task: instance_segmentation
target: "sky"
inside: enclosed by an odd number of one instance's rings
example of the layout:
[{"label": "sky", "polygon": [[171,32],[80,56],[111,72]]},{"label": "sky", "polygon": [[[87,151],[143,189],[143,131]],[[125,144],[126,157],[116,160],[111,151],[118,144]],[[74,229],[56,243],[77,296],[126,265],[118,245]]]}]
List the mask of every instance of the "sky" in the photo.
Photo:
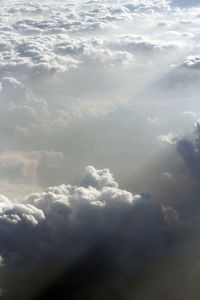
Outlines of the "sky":
[{"label": "sky", "polygon": [[197,300],[199,293],[200,262],[199,257],[200,241],[200,111],[199,102],[200,84],[200,4],[198,0],[73,0],[30,0],[0,0],[0,209],[0,300],[44,300],[53,295],[56,299],[155,300]]}]

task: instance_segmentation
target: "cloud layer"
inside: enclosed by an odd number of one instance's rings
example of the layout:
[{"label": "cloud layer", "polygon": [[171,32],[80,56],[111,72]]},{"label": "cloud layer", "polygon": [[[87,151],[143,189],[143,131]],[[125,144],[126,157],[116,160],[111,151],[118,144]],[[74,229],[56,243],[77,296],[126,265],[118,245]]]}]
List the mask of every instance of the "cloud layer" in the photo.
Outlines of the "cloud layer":
[{"label": "cloud layer", "polygon": [[[171,259],[185,254],[197,261],[196,250],[185,246],[191,238],[198,249],[199,207],[199,137],[195,142],[192,126],[198,131],[199,110],[200,46],[199,27],[200,23],[198,1],[165,0],[125,1],[120,0],[84,1],[37,0],[28,2],[16,0],[10,2],[2,0],[0,10],[0,193],[0,294],[1,299],[29,300],[38,296],[41,300],[54,293],[56,298],[62,299],[61,294],[71,299],[95,299],[100,292],[100,299],[126,299],[154,299],[155,291],[158,298],[168,299],[161,295],[166,286],[171,286],[169,274],[173,274],[176,288],[178,280],[175,272],[178,267]],[[149,278],[153,278],[156,273],[167,276],[161,280],[160,290],[148,287]],[[180,263],[195,276],[186,262],[181,258]],[[135,291],[126,290],[125,286],[130,283]],[[79,183],[80,172],[88,164]],[[170,262],[170,272],[163,261]],[[109,170],[114,171],[116,182]],[[54,289],[47,289],[54,282]],[[179,288],[175,297],[179,300]],[[61,184],[71,181],[71,185]]]},{"label": "cloud layer", "polygon": [[[59,1],[48,1],[44,4],[37,1],[27,3],[15,0],[10,3],[2,1],[0,27],[0,46],[1,50],[0,61],[0,132],[2,153],[18,152],[31,154],[35,152],[61,153],[64,162],[55,171],[56,176],[49,180],[43,175],[37,183],[36,190],[41,190],[41,185],[60,183],[65,179],[75,182],[81,170],[85,165],[94,164],[100,167],[108,167],[115,171],[120,181],[132,174],[130,161],[132,158],[136,169],[140,168],[143,161],[162,147],[158,136],[177,135],[191,127],[191,120],[182,113],[189,111],[198,113],[196,97],[198,90],[199,32],[199,17],[198,8],[192,6],[186,9],[182,6],[177,7],[173,1],[100,1],[63,2],[61,6]],[[5,187],[6,195],[10,196],[10,179],[6,172],[0,184]],[[108,152],[103,156],[99,154],[104,143]],[[24,187],[22,195],[34,189]],[[141,149],[145,149],[148,143],[149,152],[142,153]],[[19,191],[25,183],[22,176]],[[57,178],[59,171],[61,175],[58,181]],[[148,108],[144,110],[144,101]],[[148,130],[149,139],[145,136]],[[152,123],[147,120],[157,120]],[[36,183],[30,180],[30,185]],[[20,198],[13,193],[14,198]],[[49,169],[46,163],[45,169]]]}]

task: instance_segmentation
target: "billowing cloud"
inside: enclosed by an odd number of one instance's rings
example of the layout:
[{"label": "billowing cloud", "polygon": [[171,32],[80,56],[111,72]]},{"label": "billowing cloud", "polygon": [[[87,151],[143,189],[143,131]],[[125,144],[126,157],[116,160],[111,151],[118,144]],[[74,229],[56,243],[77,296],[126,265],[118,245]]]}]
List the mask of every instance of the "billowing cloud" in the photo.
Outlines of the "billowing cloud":
[{"label": "billowing cloud", "polygon": [[[86,275],[89,266],[87,260],[88,253],[96,249],[92,258],[101,260],[102,280],[122,280],[128,276],[138,273],[151,262],[165,253],[171,243],[173,235],[172,228],[166,220],[170,220],[169,215],[174,214],[167,210],[162,210],[160,204],[152,201],[146,194],[132,194],[125,190],[121,190],[108,169],[98,170],[90,166],[85,169],[79,186],[65,185],[51,187],[45,192],[30,195],[24,204],[15,203],[1,195],[0,210],[0,229],[1,241],[0,252],[2,256],[2,272],[1,277],[3,282],[9,275],[11,270],[26,282],[24,275],[29,276],[37,270],[47,268],[53,272],[55,264],[58,268],[56,275],[63,270],[67,271],[76,268],[79,261],[83,261],[83,268],[76,272],[86,272],[82,279],[89,286],[92,276],[98,278],[99,272],[93,264],[91,275]],[[15,284],[11,279],[5,282],[6,295],[12,297],[11,284]],[[30,284],[37,289],[37,281]],[[21,297],[23,299],[23,290]]]}]

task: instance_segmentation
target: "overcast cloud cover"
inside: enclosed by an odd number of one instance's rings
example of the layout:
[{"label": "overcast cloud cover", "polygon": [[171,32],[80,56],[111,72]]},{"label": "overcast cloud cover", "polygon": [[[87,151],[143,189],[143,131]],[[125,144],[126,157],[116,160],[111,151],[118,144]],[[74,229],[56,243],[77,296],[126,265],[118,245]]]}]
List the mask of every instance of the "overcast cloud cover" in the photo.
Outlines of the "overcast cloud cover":
[{"label": "overcast cloud cover", "polygon": [[199,300],[199,281],[200,190],[199,186],[200,172],[200,110],[199,106],[200,80],[200,5],[198,0],[102,0],[80,1],[50,0],[42,1],[0,0],[0,7],[0,231],[0,299],[14,300],[49,299],[51,294],[57,299],[135,299],[139,300],[154,299]]}]

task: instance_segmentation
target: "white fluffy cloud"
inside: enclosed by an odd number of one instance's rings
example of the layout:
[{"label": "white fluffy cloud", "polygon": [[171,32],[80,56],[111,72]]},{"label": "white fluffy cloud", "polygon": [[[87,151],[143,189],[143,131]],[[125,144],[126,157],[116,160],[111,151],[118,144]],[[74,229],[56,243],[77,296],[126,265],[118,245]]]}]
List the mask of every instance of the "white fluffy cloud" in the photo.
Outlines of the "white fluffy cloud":
[{"label": "white fluffy cloud", "polygon": [[200,56],[189,56],[184,62],[182,66],[184,66],[190,68],[196,69],[198,70],[200,66]]},{"label": "white fluffy cloud", "polygon": [[171,145],[176,143],[177,139],[177,137],[176,137],[170,132],[169,134],[165,135],[160,135],[159,138],[160,141],[166,143],[171,144]]},{"label": "white fluffy cloud", "polygon": [[[169,5],[168,1],[136,1],[134,4],[131,2],[124,3],[118,0],[115,4],[104,1],[98,4],[96,1],[92,2],[85,2],[63,3],[60,5],[59,1],[48,1],[45,5],[37,1],[19,5],[18,0],[6,5],[2,6],[2,17],[0,25],[1,39],[0,47],[1,45],[0,67],[1,73],[5,76],[10,76],[14,74],[18,76],[26,73],[26,76],[36,77],[41,76],[51,75],[57,72],[63,72],[78,66],[82,64],[82,59],[100,59],[102,63],[114,62],[120,63],[126,60],[131,61],[131,54],[125,50],[121,52],[113,52],[107,47],[98,49],[97,44],[91,48],[90,43],[82,43],[76,38],[86,34],[90,35],[94,33],[101,37],[101,31],[112,31],[113,25],[118,31],[120,26],[120,22],[132,22],[135,18],[142,17],[147,18],[150,12],[160,15],[165,14],[169,9]],[[170,47],[170,43],[165,45],[165,41],[160,41],[161,46],[154,43],[149,35],[147,42],[141,40],[131,41],[131,45],[127,45],[127,47],[135,49],[137,47],[147,49],[153,48],[154,49]],[[126,48],[127,41],[123,40],[123,48]],[[87,57],[79,56],[80,53],[85,53]],[[176,39],[171,46],[175,45]],[[154,23],[154,15],[152,19]],[[77,54],[75,58],[73,54]],[[118,59],[122,56],[126,57]]]}]

